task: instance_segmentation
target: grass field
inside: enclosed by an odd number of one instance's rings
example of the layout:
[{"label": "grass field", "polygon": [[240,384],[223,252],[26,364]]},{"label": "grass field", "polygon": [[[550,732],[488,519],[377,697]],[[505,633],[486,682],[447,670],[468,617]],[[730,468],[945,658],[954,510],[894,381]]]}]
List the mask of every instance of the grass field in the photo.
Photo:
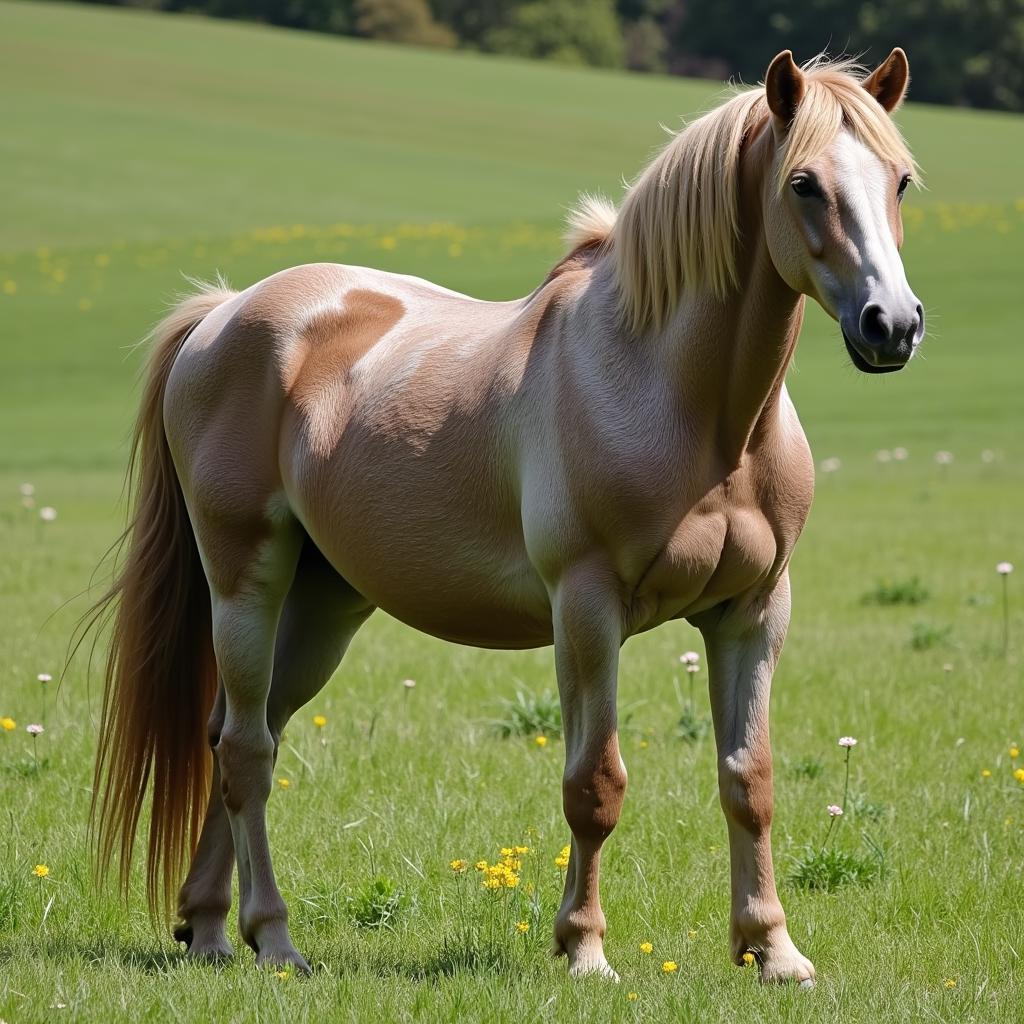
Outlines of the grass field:
[{"label": "grass field", "polygon": [[[700,639],[683,623],[629,642],[622,659],[623,747],[631,782],[623,819],[603,858],[608,955],[624,983],[571,982],[545,951],[559,889],[561,742],[496,735],[502,699],[554,690],[550,651],[502,654],[444,646],[379,615],[359,634],[337,678],[288,728],[269,810],[272,844],[297,943],[317,969],[310,980],[256,972],[248,949],[223,970],[196,969],[147,917],[138,884],[126,905],[92,887],[85,835],[100,683],[79,658],[56,691],[69,634],[94,566],[120,526],[118,500],[140,356],[130,349],[189,274],[223,273],[238,287],[288,265],[325,258],[416,273],[483,297],[515,297],[533,288],[557,254],[560,217],[580,189],[616,191],[663,138],[659,127],[713,104],[720,91],[707,83],[578,71],[458,54],[438,54],[136,12],[0,1],[0,89],[7,100],[0,149],[4,201],[0,227],[0,713],[17,724],[0,732],[0,1018],[10,1024],[40,1020],[809,1021],[1012,1021],[1024,1003],[1024,786],[1014,780],[1010,743],[1024,739],[1024,590],[1011,574],[1010,653],[1003,655],[1000,560],[1023,563],[1024,415],[1019,275],[1024,251],[1024,119],[910,105],[900,118],[930,187],[907,198],[905,258],[911,283],[930,311],[930,341],[907,372],[875,380],[849,367],[835,326],[811,314],[789,383],[820,467],[816,504],[793,565],[795,619],[776,681],[772,721],[776,763],[775,859],[793,938],[819,969],[814,992],[766,988],[727,961],[728,862],[711,739],[683,742],[676,729],[688,692],[677,656]],[[823,842],[827,805],[842,798],[841,734],[856,735],[848,810],[829,845],[882,865],[880,878],[831,891],[805,890],[788,879],[805,848]],[[529,845],[521,889],[494,897],[448,862],[497,858],[500,846]],[[372,884],[389,878],[396,914],[380,929]],[[895,605],[863,602],[882,582],[895,589]],[[34,485],[33,508],[23,507],[22,484]],[[928,595],[908,605],[914,577]]]}]

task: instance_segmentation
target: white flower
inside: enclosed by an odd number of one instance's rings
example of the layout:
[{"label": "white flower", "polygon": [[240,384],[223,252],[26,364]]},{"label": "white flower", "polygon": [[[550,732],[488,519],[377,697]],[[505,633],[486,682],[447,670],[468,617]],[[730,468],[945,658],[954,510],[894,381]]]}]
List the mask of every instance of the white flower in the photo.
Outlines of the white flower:
[{"label": "white flower", "polygon": [[880,463],[887,463],[891,461],[893,457],[893,455],[891,451],[883,449],[876,452],[876,460]]},{"label": "white flower", "polygon": [[951,464],[954,460],[954,455],[950,452],[945,450],[941,450],[936,453],[934,458],[936,463],[940,465],[946,465]]},{"label": "white flower", "polygon": [[46,522],[51,522],[57,519],[57,512],[55,508],[49,506],[45,506],[40,509],[39,514],[40,519]]},{"label": "white flower", "polygon": [[696,663],[691,663],[686,666],[686,672],[690,674],[697,674],[700,670],[700,665]]},{"label": "white flower", "polygon": [[39,724],[30,724],[26,726],[26,730],[30,735],[37,736],[41,734],[45,731],[43,726]]},{"label": "white flower", "polygon": [[26,482],[20,485],[19,492],[24,497],[31,497],[34,495],[35,491],[34,485]]},{"label": "white flower", "polygon": [[851,736],[844,736],[839,738],[838,743],[839,747],[851,748],[857,744],[857,739]]},{"label": "white flower", "polygon": [[996,572],[1001,575],[1009,575],[1013,570],[1013,564],[1007,561],[996,564]]},{"label": "white flower", "polygon": [[982,451],[980,456],[983,463],[992,463],[995,459],[995,454],[992,450],[986,449]]},{"label": "white flower", "polygon": [[45,684],[52,680],[52,675],[48,673],[39,673],[37,676],[37,680],[41,683]]},{"label": "white flower", "polygon": [[692,651],[688,651],[679,656],[679,661],[685,665],[696,664],[700,662],[700,656],[698,652]]},{"label": "white flower", "polygon": [[823,472],[829,473],[834,472],[839,470],[841,466],[841,460],[837,457],[831,457],[823,460],[820,467]]},{"label": "white flower", "polygon": [[827,806],[827,812],[832,817],[838,817],[843,815],[843,810],[840,806],[833,804]]},{"label": "white flower", "polygon": [[410,690],[416,686],[416,681],[410,678],[403,680],[402,684],[406,689]]},{"label": "white flower", "polygon": [[909,457],[909,453],[907,449],[903,447],[897,447],[892,450],[892,456],[895,461],[904,461]]}]

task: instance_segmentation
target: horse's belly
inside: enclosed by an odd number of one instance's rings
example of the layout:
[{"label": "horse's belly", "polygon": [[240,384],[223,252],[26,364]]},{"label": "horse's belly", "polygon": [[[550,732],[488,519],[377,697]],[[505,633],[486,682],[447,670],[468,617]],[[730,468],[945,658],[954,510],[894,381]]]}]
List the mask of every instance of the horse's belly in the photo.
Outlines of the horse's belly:
[{"label": "horse's belly", "polygon": [[495,480],[484,479],[479,448],[459,444],[444,458],[436,450],[428,457],[407,445],[383,442],[364,433],[350,443],[344,436],[328,462],[297,458],[286,471],[290,502],[314,542],[340,575],[370,602],[414,628],[447,640],[480,647],[523,648],[542,646],[553,642],[548,591],[527,557],[517,508]]}]

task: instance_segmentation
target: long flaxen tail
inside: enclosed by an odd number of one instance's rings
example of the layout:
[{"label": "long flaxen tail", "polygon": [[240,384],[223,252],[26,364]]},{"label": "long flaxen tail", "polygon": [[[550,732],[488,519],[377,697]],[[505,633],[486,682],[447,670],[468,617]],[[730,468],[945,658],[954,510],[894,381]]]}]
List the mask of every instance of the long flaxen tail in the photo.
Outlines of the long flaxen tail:
[{"label": "long flaxen tail", "polygon": [[164,396],[170,371],[188,335],[211,311],[235,294],[219,282],[183,299],[154,330],[144,392],[135,427],[127,480],[133,508],[125,531],[116,547],[115,581],[86,618],[86,628],[113,617],[91,809],[92,837],[98,874],[105,876],[117,854],[122,890],[127,891],[136,831],[150,793],[146,879],[151,912],[168,911],[187,856],[194,850],[207,802],[211,771],[206,725],[216,693],[217,673],[212,641],[209,589],[166,438],[163,419]]}]

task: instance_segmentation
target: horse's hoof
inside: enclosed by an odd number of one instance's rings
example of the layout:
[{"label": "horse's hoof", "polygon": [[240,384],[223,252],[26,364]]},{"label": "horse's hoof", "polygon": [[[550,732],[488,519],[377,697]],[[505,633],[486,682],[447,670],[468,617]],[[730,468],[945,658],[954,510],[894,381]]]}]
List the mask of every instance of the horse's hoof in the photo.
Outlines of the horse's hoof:
[{"label": "horse's hoof", "polygon": [[279,971],[291,968],[298,974],[308,976],[312,974],[312,970],[306,960],[292,947],[287,947],[276,950],[272,949],[262,949],[259,953],[256,961],[257,967],[272,967]]},{"label": "horse's hoof", "polygon": [[198,928],[184,922],[173,930],[173,939],[186,945],[186,955],[189,959],[205,963],[215,964],[231,959],[234,955],[234,950],[222,927],[206,929]]}]

